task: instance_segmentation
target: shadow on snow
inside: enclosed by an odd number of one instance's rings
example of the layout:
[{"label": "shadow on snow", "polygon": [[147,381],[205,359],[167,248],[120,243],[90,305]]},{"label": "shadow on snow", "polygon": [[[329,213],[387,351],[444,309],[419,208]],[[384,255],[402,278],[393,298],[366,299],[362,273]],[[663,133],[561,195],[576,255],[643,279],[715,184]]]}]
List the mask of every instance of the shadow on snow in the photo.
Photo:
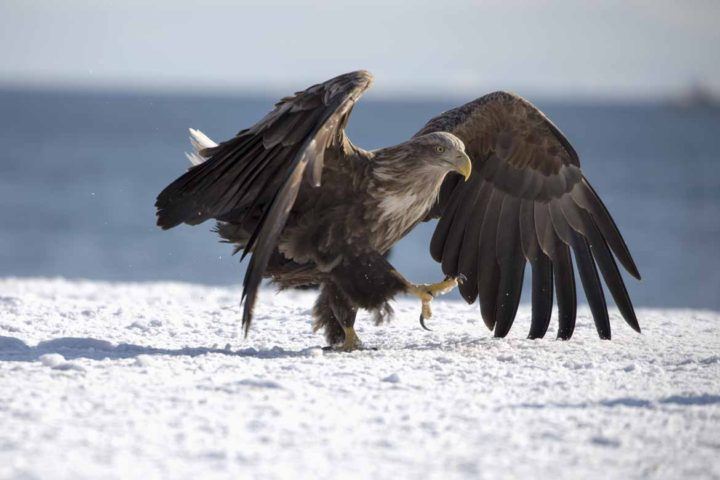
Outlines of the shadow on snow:
[{"label": "shadow on snow", "polygon": [[66,337],[41,342],[36,346],[29,346],[19,339],[6,336],[0,336],[0,361],[30,362],[38,360],[41,355],[58,353],[68,360],[83,358],[95,360],[132,358],[142,355],[188,356],[193,357],[208,354],[221,354],[231,356],[249,357],[267,359],[302,357],[310,356],[317,347],[293,351],[277,347],[265,350],[259,350],[252,348],[236,350],[202,347],[187,347],[176,349],[159,348],[123,343],[116,345],[104,340],[89,338]]}]

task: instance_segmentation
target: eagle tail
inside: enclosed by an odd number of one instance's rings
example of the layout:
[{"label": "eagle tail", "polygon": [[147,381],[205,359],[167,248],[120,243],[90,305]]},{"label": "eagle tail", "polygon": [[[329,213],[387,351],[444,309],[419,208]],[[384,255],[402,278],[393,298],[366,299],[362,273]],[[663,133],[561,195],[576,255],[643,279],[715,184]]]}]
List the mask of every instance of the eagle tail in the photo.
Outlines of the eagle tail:
[{"label": "eagle tail", "polygon": [[206,161],[210,157],[203,156],[203,151],[206,149],[216,147],[217,143],[212,140],[202,132],[196,129],[190,128],[189,131],[190,135],[189,139],[193,147],[194,152],[186,152],[185,155],[193,166],[198,165]]}]

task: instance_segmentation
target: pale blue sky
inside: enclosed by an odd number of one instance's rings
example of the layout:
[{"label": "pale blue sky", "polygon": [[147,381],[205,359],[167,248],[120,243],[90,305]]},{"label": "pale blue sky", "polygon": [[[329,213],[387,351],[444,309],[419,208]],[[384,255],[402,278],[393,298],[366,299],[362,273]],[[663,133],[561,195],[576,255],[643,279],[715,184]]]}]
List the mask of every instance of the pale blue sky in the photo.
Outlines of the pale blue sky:
[{"label": "pale blue sky", "polygon": [[216,91],[251,90],[271,92],[302,87],[345,71],[366,67],[376,75],[376,92],[439,95],[477,93],[499,88],[557,96],[652,96],[675,92],[694,80],[720,90],[720,1],[555,1],[533,0],[382,1],[308,0],[300,2],[276,1],[222,1],[156,0],[152,1],[68,0],[57,1],[4,0],[0,1],[0,84],[29,84],[158,89],[198,89]]}]

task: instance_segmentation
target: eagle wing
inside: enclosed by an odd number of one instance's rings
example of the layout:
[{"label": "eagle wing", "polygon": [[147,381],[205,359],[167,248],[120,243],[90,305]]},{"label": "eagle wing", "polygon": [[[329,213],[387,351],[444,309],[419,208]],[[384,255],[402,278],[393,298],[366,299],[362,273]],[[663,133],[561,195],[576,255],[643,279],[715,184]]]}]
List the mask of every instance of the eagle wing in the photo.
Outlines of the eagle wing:
[{"label": "eagle wing", "polygon": [[279,101],[269,113],[255,125],[238,133],[235,137],[212,148],[199,152],[208,160],[193,167],[163,190],[156,200],[158,226],[167,229],[183,223],[195,225],[211,218],[237,221],[252,215],[257,216],[251,236],[244,249],[243,257],[253,251],[245,276],[243,286],[243,324],[246,334],[251,321],[253,308],[263,273],[303,183],[303,179],[312,186],[320,186],[322,169],[326,156],[342,161],[344,129],[353,106],[362,94],[372,83],[372,75],[364,70],[339,76]]},{"label": "eagle wing", "polygon": [[559,322],[558,338],[569,339],[574,331],[576,312],[576,289],[571,250],[574,256],[582,283],[600,338],[612,338],[606,303],[598,272],[598,268],[624,319],[636,331],[641,331],[615,257],[633,277],[640,279],[640,274],[618,229],[606,208],[581,171],[577,153],[557,127],[539,110],[521,97],[505,92],[495,92],[431,119],[417,135],[438,131],[451,132],[462,140],[473,163],[473,174],[466,183],[456,175],[450,175],[443,183],[438,203],[429,217],[440,217],[430,244],[431,257],[442,264],[444,274],[455,276],[462,274],[467,278],[458,289],[469,304],[479,297],[481,315],[486,325],[499,337],[504,337],[511,328],[520,299],[526,262],[532,265],[532,315],[529,338],[543,338],[549,325],[553,302],[553,285],[556,292]]}]

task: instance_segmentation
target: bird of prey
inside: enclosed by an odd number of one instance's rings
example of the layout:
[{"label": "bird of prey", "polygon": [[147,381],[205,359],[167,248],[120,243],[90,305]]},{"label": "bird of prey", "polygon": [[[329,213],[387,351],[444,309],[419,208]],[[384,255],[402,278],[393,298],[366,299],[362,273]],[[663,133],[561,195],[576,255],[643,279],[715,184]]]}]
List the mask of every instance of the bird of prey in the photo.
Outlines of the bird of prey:
[{"label": "bird of prey", "polygon": [[[194,165],[157,196],[157,224],[164,229],[216,219],[218,235],[250,257],[243,284],[243,327],[247,336],[260,283],[266,277],[282,288],[319,285],[319,295],[313,308],[314,330],[322,329],[331,348],[348,351],[362,347],[353,327],[358,309],[370,310],[378,324],[393,314],[388,302],[400,292],[420,298],[422,326],[431,315],[430,300],[456,286],[468,304],[478,299],[483,322],[498,337],[505,337],[514,322],[521,293],[526,262],[532,266],[532,312],[529,338],[542,338],[549,326],[555,296],[557,304],[560,340],[572,337],[576,318],[576,289],[573,256],[600,338],[611,339],[611,329],[600,274],[626,322],[639,333],[639,325],[616,260],[635,278],[640,274],[613,219],[581,170],[578,155],[561,131],[538,109],[519,96],[498,90],[431,119],[411,140],[369,152],[350,142],[344,130],[354,105],[374,80],[368,71],[356,71],[336,77],[281,99],[263,119],[219,145],[198,131],[190,130],[196,152],[188,156]],[[430,243],[430,256],[441,264],[445,279],[435,284],[414,284],[395,270],[385,253],[419,223],[433,219],[439,219]]]}]

